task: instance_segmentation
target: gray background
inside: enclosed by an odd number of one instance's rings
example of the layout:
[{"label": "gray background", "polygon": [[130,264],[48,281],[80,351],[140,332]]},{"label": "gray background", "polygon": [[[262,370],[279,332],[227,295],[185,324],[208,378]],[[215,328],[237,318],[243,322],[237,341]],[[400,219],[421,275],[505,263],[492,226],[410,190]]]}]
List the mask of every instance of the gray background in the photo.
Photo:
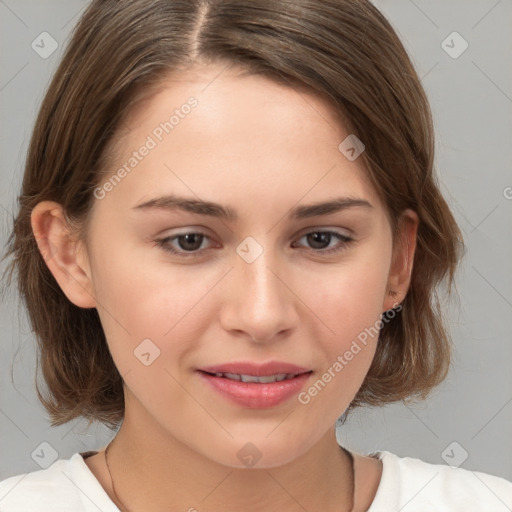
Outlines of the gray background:
[{"label": "gray background", "polygon": [[[381,449],[439,464],[449,461],[453,465],[501,476],[512,481],[512,380],[510,374],[512,343],[510,324],[512,317],[512,80],[510,23],[512,19],[511,0],[375,0],[375,4],[383,11],[400,35],[417,68],[432,105],[437,138],[436,162],[442,187],[463,232],[469,251],[462,265],[457,285],[460,296],[460,308],[455,300],[448,309],[456,356],[449,375],[427,402],[406,406],[399,404],[354,412],[337,436],[350,449],[363,453]],[[25,153],[37,108],[71,30],[88,2],[79,0],[0,0],[0,37],[2,42],[0,86],[1,129],[0,144],[0,201],[2,245],[6,241],[22,175]],[[74,452],[103,447],[114,434],[98,423],[85,430],[85,419],[51,429],[34,389],[35,342],[13,288],[0,308],[0,480],[19,473],[37,470],[50,461],[39,460],[34,454],[43,451],[48,457],[69,458]],[[43,59],[30,45],[45,30],[60,44],[53,54]],[[449,44],[452,53],[461,51],[463,42],[452,35],[442,47],[442,42],[456,30],[470,46],[455,59],[442,48]],[[46,52],[51,47],[46,38]]]}]

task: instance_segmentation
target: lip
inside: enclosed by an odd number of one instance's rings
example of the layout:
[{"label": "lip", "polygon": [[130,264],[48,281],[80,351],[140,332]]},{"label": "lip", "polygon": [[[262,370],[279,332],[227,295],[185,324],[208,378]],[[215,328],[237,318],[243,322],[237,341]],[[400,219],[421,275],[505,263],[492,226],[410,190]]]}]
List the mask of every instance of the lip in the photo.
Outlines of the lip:
[{"label": "lip", "polygon": [[285,373],[301,374],[312,371],[308,368],[299,366],[287,362],[273,361],[259,364],[248,361],[241,361],[239,362],[235,362],[227,363],[211,366],[202,367],[198,370],[209,373],[231,373],[258,376],[267,376]]},{"label": "lip", "polygon": [[[261,409],[274,407],[286,401],[299,393],[314,372],[309,368],[282,361],[270,361],[263,363],[255,363],[251,361],[239,361],[203,367],[198,369],[199,376],[210,385],[212,389],[219,393],[220,395],[241,406],[252,409]],[[230,373],[256,376],[260,377],[278,374],[297,374],[295,377],[276,382],[266,383],[244,382],[216,376],[215,373]]]}]

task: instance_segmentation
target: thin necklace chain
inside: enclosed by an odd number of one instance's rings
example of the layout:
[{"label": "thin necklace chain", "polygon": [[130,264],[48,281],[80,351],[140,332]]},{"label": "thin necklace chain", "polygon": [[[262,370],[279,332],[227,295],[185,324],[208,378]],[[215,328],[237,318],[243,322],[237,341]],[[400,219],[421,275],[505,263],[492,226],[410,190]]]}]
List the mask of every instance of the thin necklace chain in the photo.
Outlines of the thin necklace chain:
[{"label": "thin necklace chain", "polygon": [[[351,466],[351,506],[349,512],[353,512],[355,503],[355,477],[354,458],[351,452],[340,446],[340,447],[346,454],[349,457]],[[107,446],[105,450],[105,460],[107,467],[108,472],[111,480],[112,488],[114,495],[123,508],[122,512],[131,512],[121,500],[117,494],[114,484],[111,471],[108,462],[108,451],[114,439],[112,439]]]},{"label": "thin necklace chain", "polygon": [[112,488],[114,495],[119,503],[121,504],[123,508],[122,512],[130,512],[130,510],[120,499],[116,492],[113,480],[112,475],[108,462],[108,457],[107,457],[110,446],[115,438],[110,441],[105,450],[105,459],[110,478],[111,480]]}]

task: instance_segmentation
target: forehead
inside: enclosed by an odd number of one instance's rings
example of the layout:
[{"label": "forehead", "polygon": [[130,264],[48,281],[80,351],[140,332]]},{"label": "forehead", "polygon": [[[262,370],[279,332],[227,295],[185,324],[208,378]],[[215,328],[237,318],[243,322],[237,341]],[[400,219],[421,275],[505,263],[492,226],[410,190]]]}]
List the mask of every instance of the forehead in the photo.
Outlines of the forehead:
[{"label": "forehead", "polygon": [[319,195],[325,200],[325,192],[339,192],[378,200],[360,161],[350,161],[340,152],[339,145],[350,135],[339,114],[328,101],[305,86],[288,86],[265,77],[217,64],[170,74],[162,82],[156,92],[139,103],[126,117],[120,132],[115,161],[109,168],[111,173],[135,158],[134,153],[145,146],[152,147],[142,158],[138,159],[112,195],[129,194],[132,202],[150,198],[158,192],[184,192],[206,198],[214,190],[240,198],[261,198],[265,193],[267,200],[278,199],[295,203],[306,193],[311,203]]},{"label": "forehead", "polygon": [[216,63],[164,75],[155,87],[149,90],[145,98],[127,113],[123,126],[131,128],[139,126],[143,120],[161,121],[167,119],[175,110],[179,111],[190,97],[197,99],[198,106],[194,108],[193,117],[197,122],[211,121],[201,128],[204,133],[209,126],[217,133],[222,127],[246,127],[253,131],[259,127],[270,128],[280,126],[295,134],[302,128],[309,129],[312,141],[316,132],[319,136],[326,131],[336,132],[336,138],[347,132],[341,112],[323,95],[296,80],[285,83],[283,79],[270,78],[233,65]]}]

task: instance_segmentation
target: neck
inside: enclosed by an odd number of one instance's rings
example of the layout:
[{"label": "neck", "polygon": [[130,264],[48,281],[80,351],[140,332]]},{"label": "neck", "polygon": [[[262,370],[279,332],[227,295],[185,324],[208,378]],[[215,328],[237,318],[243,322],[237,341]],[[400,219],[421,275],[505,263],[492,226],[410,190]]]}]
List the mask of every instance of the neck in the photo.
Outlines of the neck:
[{"label": "neck", "polygon": [[249,512],[276,510],[287,512],[302,512],[306,510],[322,510],[326,512],[352,511],[354,495],[353,490],[354,482],[350,457],[337,444],[334,428],[307,452],[285,465],[269,468],[234,468],[219,464],[163,433],[148,436],[144,433],[156,429],[131,421],[130,415],[126,415],[120,430],[108,450],[108,465],[117,496],[110,496],[123,512],[184,510],[205,512],[221,510],[228,512],[243,510]]}]

